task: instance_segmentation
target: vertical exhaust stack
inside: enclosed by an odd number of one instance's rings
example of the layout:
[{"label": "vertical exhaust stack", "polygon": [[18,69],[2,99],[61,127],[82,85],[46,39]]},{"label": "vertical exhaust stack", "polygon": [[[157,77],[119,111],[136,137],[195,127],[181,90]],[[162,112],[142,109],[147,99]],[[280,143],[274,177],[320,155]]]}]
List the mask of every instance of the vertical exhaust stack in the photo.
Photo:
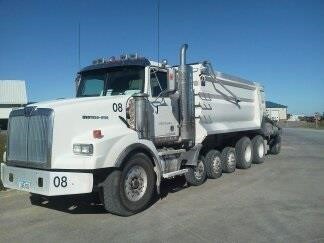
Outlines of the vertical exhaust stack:
[{"label": "vertical exhaust stack", "polygon": [[148,95],[144,93],[137,93],[132,96],[134,98],[135,108],[135,129],[138,133],[140,139],[148,139],[149,137],[148,122],[149,124],[147,110]]},{"label": "vertical exhaust stack", "polygon": [[179,73],[178,78],[179,76],[180,106],[180,116],[181,114],[180,130],[181,142],[187,142],[190,147],[194,145],[195,137],[195,122],[194,97],[192,77],[190,70],[190,66],[186,65],[186,54],[188,46],[187,44],[183,44],[180,50],[180,65],[178,71]]}]

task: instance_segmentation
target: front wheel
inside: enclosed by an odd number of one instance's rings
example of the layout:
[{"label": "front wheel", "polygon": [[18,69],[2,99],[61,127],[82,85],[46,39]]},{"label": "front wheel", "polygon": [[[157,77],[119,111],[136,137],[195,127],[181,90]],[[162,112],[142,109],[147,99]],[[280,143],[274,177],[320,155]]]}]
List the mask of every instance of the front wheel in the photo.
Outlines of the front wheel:
[{"label": "front wheel", "polygon": [[30,202],[33,205],[41,205],[42,203],[45,199],[42,195],[31,193],[30,194],[30,198],[29,196]]},{"label": "front wheel", "polygon": [[108,212],[122,216],[129,216],[144,210],[150,201],[154,193],[155,175],[152,163],[149,157],[142,153],[137,153],[129,158],[125,163],[125,165],[122,170],[115,170],[109,174],[103,184],[102,197],[104,207]]}]

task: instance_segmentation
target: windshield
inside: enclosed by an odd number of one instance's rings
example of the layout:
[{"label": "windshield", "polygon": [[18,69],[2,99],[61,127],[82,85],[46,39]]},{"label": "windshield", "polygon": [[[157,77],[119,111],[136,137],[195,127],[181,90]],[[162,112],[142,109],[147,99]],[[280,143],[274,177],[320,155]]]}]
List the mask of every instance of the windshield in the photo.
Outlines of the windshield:
[{"label": "windshield", "polygon": [[143,92],[144,86],[145,76],[144,67],[133,66],[129,67],[120,67],[111,69],[99,70],[94,70],[81,74],[81,80],[80,84],[78,88],[77,97],[105,96],[122,95],[131,95],[139,92]]}]

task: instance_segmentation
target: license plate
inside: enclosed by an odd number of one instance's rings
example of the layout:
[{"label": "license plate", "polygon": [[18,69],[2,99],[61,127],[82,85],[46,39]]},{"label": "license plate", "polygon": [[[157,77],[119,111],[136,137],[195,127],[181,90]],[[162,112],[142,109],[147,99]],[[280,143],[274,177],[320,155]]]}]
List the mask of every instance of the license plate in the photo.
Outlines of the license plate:
[{"label": "license plate", "polygon": [[31,182],[26,180],[22,180],[20,181],[19,182],[19,188],[29,190],[31,186]]}]

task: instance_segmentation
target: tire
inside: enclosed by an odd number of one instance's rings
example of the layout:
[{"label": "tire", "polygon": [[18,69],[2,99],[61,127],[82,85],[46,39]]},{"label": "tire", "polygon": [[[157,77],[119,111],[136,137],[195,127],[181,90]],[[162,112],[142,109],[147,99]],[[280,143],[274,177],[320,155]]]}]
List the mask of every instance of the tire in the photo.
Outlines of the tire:
[{"label": "tire", "polygon": [[222,174],[222,161],[221,154],[219,151],[215,150],[211,150],[206,154],[205,159],[205,161],[207,177],[213,179],[219,178]]},{"label": "tire", "polygon": [[111,213],[122,216],[129,216],[137,213],[145,209],[151,200],[154,193],[155,183],[155,174],[152,163],[149,157],[143,153],[138,153],[131,156],[126,162],[122,170],[115,170],[111,172],[103,183],[102,192],[102,199],[105,210]]},{"label": "tire", "polygon": [[198,186],[204,183],[207,177],[206,166],[205,159],[203,156],[199,156],[197,163],[197,166],[188,168],[189,170],[186,174],[185,172],[185,177],[188,185],[193,186]]},{"label": "tire", "polygon": [[241,137],[243,138],[239,139],[235,146],[236,155],[237,161],[236,167],[240,169],[247,169],[251,167],[253,151],[253,148],[251,140],[247,137]]},{"label": "tire", "polygon": [[221,155],[222,165],[222,171],[226,173],[231,173],[235,171],[236,165],[236,156],[235,149],[231,147],[225,147],[222,151]]},{"label": "tire", "polygon": [[264,162],[265,156],[265,151],[264,140],[262,136],[260,135],[256,135],[252,140],[253,151],[252,158],[252,162],[256,164],[260,164]]},{"label": "tire", "polygon": [[[30,198],[30,203],[33,205],[38,205],[38,206],[43,204],[45,201],[49,201],[49,197],[44,196],[39,194],[31,193],[30,192],[29,200]],[[57,197],[51,197],[54,199]]]},{"label": "tire", "polygon": [[42,196],[38,194],[30,193],[29,200],[30,198],[30,203],[33,205],[39,205],[41,204],[43,200]]},{"label": "tire", "polygon": [[271,154],[275,154],[275,155],[280,153],[281,149],[281,136],[279,135],[277,135],[270,144],[270,152]]}]

